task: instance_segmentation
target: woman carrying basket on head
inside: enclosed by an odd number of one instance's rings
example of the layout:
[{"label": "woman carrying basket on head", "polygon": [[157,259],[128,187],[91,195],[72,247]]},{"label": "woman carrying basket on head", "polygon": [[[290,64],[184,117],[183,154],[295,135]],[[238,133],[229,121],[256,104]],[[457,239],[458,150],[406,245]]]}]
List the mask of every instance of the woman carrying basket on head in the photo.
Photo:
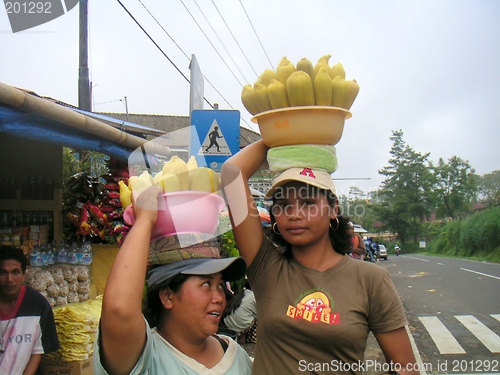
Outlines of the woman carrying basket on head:
[{"label": "woman carrying basket on head", "polygon": [[349,219],[341,215],[335,188],[329,172],[318,168],[292,166],[277,174],[265,198],[272,201],[271,218],[272,230],[265,234],[254,202],[248,186],[248,180],[265,161],[269,150],[263,141],[256,141],[228,159],[222,168],[221,175],[230,211],[237,246],[248,265],[247,275],[255,295],[259,319],[257,344],[253,369],[253,374],[301,374],[305,372],[315,374],[343,373],[360,374],[368,335],[372,330],[388,361],[402,374],[418,374],[411,369],[415,361],[406,329],[407,321],[398,295],[386,270],[371,263],[359,262],[348,256],[350,249]]}]

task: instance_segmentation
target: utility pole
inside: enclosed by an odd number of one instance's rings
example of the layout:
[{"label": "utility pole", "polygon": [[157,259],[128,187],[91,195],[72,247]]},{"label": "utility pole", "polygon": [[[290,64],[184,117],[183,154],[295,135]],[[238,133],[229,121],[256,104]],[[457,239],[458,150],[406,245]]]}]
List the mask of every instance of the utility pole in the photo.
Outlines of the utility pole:
[{"label": "utility pole", "polygon": [[80,0],[79,3],[79,69],[78,92],[79,109],[91,112],[90,87],[88,61],[88,0]]},{"label": "utility pole", "polygon": [[[85,111],[91,112],[90,87],[88,63],[88,0],[79,0],[79,66],[78,89],[78,108]],[[85,165],[89,158],[89,153],[82,150],[75,150],[75,157],[81,162],[80,167],[85,168]],[[91,165],[89,172],[91,173],[92,166]]]}]

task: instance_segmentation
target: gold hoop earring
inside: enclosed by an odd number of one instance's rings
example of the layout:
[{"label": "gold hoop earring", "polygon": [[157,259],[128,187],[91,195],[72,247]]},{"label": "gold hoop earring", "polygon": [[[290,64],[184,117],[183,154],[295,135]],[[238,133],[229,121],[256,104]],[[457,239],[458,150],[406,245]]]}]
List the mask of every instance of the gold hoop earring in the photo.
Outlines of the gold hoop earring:
[{"label": "gold hoop earring", "polygon": [[338,217],[335,218],[335,219],[337,223],[337,225],[335,229],[334,230],[331,224],[331,221],[329,225],[329,226],[332,231],[334,231],[338,230],[340,225]]},{"label": "gold hoop earring", "polygon": [[281,235],[279,231],[279,228],[277,228],[277,223],[275,223],[277,222],[273,223],[272,228],[273,232],[278,235]]}]

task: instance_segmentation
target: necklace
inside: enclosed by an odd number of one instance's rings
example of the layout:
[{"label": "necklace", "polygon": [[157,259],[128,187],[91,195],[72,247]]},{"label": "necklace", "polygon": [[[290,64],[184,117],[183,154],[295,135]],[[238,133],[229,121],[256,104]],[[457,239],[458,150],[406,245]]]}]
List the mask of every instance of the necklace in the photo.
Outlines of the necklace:
[{"label": "necklace", "polygon": [[0,355],[2,355],[2,358],[5,352],[4,345],[4,333],[7,333],[10,323],[16,310],[17,304],[19,297],[19,295],[18,295],[12,309],[4,332],[2,325],[0,320]]}]

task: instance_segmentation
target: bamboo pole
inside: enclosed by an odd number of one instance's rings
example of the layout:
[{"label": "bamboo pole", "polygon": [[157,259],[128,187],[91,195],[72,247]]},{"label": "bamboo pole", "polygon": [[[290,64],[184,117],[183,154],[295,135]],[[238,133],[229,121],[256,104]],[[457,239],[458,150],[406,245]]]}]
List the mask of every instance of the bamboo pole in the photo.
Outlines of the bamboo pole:
[{"label": "bamboo pole", "polygon": [[147,144],[147,151],[155,154],[167,156],[171,153],[169,148],[136,136],[131,135],[97,120],[47,100],[29,94],[16,88],[0,82],[0,102],[19,109],[45,117],[69,126],[125,146],[132,149],[136,149]]}]

